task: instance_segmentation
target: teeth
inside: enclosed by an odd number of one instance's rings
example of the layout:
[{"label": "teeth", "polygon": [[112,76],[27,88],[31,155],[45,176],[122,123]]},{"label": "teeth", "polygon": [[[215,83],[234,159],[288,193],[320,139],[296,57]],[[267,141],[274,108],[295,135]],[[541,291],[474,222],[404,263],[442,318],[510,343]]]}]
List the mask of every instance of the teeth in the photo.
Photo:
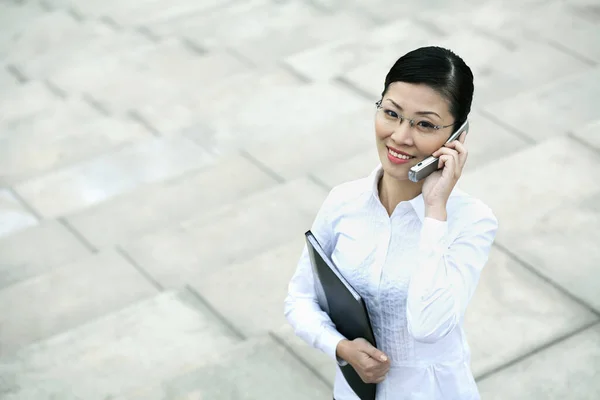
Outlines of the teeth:
[{"label": "teeth", "polygon": [[407,156],[405,155],[399,154],[390,149],[388,149],[389,153],[393,155],[394,157],[407,160],[412,158],[411,156]]}]

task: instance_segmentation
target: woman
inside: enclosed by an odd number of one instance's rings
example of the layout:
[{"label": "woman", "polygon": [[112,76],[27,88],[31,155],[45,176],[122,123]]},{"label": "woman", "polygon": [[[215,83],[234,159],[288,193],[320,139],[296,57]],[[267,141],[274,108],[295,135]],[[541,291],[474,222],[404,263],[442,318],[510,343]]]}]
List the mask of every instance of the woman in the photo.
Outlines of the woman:
[{"label": "woman", "polygon": [[[485,204],[454,187],[462,172],[467,156],[464,133],[459,139],[444,146],[447,139],[469,116],[474,88],[472,72],[462,59],[449,50],[436,47],[424,47],[410,52],[398,59],[387,75],[381,100],[376,103],[375,134],[380,164],[368,177],[339,185],[330,192],[317,214],[311,229],[315,236],[349,282],[364,298],[369,312],[378,348],[374,348],[364,339],[348,340],[339,333],[327,315],[318,306],[309,258],[305,247],[289,286],[289,292],[285,302],[285,315],[299,337],[327,354],[340,365],[350,363],[365,382],[377,383],[377,399],[397,400],[406,399],[480,399],[470,368],[470,353],[463,328],[465,310],[474,292],[497,231],[497,219]],[[439,170],[416,184],[408,179],[408,169],[431,154],[439,158]],[[335,400],[358,400],[338,368],[334,386]]]}]

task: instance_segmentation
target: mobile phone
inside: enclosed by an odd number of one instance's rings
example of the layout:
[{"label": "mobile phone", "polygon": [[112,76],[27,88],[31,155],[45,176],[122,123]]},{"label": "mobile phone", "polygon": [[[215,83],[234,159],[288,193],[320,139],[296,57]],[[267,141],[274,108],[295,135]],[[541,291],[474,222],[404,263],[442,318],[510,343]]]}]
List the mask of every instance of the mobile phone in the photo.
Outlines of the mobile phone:
[{"label": "mobile phone", "polygon": [[[409,170],[408,176],[411,181],[417,182],[425,178],[438,169],[439,158],[432,156],[430,156],[425,159],[414,166]],[[468,132],[469,128],[469,122],[467,119],[449,138],[445,143],[446,144],[454,140],[458,139],[463,132]]]}]

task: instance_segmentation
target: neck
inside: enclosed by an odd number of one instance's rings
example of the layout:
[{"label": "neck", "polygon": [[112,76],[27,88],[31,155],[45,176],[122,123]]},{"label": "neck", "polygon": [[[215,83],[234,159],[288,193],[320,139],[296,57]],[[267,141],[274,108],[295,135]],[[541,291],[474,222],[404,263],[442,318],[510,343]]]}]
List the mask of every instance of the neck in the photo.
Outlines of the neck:
[{"label": "neck", "polygon": [[411,200],[420,194],[422,190],[423,182],[416,183],[409,180],[398,180],[390,176],[384,172],[383,175],[378,184],[380,201],[388,212],[388,216],[392,214],[394,210],[400,202]]}]

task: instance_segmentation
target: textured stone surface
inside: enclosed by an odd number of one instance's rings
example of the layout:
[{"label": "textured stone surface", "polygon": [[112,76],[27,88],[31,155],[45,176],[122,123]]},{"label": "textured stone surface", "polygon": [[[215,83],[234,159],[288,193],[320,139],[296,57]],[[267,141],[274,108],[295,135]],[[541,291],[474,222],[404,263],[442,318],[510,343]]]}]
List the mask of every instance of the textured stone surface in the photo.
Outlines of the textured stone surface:
[{"label": "textured stone surface", "polygon": [[[534,225],[548,213],[562,206],[568,207],[600,191],[597,178],[600,174],[600,165],[596,152],[566,137],[561,136],[549,139],[540,144],[526,148],[520,151],[465,174],[459,182],[459,186],[471,194],[481,199],[492,208],[500,222],[498,238],[500,243],[506,243],[512,235]],[[574,155],[566,160],[565,153]]]},{"label": "textured stone surface", "polygon": [[[276,181],[246,159],[240,156],[229,162],[220,163],[209,169],[200,169],[170,180],[142,186],[126,196],[118,197],[73,215],[67,218],[71,225],[96,247],[101,247],[129,241],[138,236],[171,224],[200,215],[209,215],[224,204],[233,203],[244,197],[275,185]],[[158,214],[156,210],[164,210]]]},{"label": "textured stone surface", "polygon": [[[293,144],[303,140],[311,139],[323,129],[333,130],[326,135],[345,132],[343,128],[352,129],[353,135],[355,127],[349,127],[348,116],[362,125],[372,113],[368,111],[370,104],[342,85],[335,83],[322,82],[304,85],[287,85],[264,87],[264,90],[243,92],[235,96],[229,96],[225,91],[221,97],[215,98],[210,106],[200,112],[211,132],[201,143],[218,152],[233,148],[246,150],[258,148],[257,156],[261,156],[267,147],[279,146],[278,152],[288,151],[293,153],[294,147],[287,148],[288,143]],[[278,155],[267,155],[270,159]],[[343,104],[336,108],[335,104]],[[360,134],[360,127],[356,134]],[[354,139],[347,139],[352,143]]]},{"label": "textured stone surface", "polygon": [[[275,247],[259,255],[240,262],[231,264],[221,268],[206,271],[200,279],[195,279],[192,284],[205,299],[247,336],[254,336],[279,327],[286,322],[282,310],[282,305],[287,292],[288,283],[295,270],[304,244],[303,235],[298,235],[294,240],[287,244]],[[228,296],[222,296],[227,291]]]},{"label": "textured stone surface", "polygon": [[[297,256],[293,243],[300,242],[330,186],[367,175],[378,162],[373,141],[374,106],[392,62],[408,50],[426,44],[451,46],[475,73],[475,97],[471,114],[470,155],[460,186],[491,206],[501,222],[497,245],[470,310],[468,329],[476,375],[484,377],[483,398],[584,398],[597,392],[595,380],[576,368],[595,369],[596,343],[579,334],[585,353],[549,340],[578,330],[598,305],[598,216],[600,160],[595,132],[598,120],[600,9],[594,0],[503,2],[499,0],[392,2],[381,0],[229,0],[225,1],[161,0],[17,0],[0,2],[0,193],[17,194],[0,212],[0,320],[0,330],[22,347],[16,355],[0,351],[0,396],[11,400],[156,399],[331,398],[333,362],[295,337],[282,318],[284,287]],[[153,294],[158,286],[198,288],[198,302],[208,301],[230,321],[210,317],[195,305],[182,314],[181,300],[150,302],[121,311],[139,297],[140,279]],[[281,356],[279,345],[264,337],[235,348],[226,324],[260,336],[260,323],[270,328],[282,324],[273,334],[303,360]],[[278,384],[267,394],[248,384],[253,377]],[[240,379],[239,393],[224,391],[233,379]],[[519,364],[543,354],[557,354],[526,366]],[[115,258],[93,267],[85,263],[109,255]],[[59,336],[29,344],[40,333]],[[288,267],[272,270],[278,259]],[[40,221],[29,220],[29,212],[39,214]],[[264,284],[249,285],[259,274]],[[94,110],[78,113],[85,103]],[[530,358],[541,345],[550,347]],[[266,310],[257,317],[254,307]]]},{"label": "textured stone surface", "polygon": [[179,293],[167,292],[128,306],[120,311],[28,347],[14,356],[1,360],[0,366],[3,370],[4,382],[0,385],[5,399],[44,399],[48,398],[104,400],[137,387],[144,387],[184,373],[218,349],[225,353],[239,340],[200,302],[189,291]]},{"label": "textured stone surface", "polygon": [[585,125],[598,119],[598,111],[595,105],[596,100],[600,94],[600,68],[596,67],[581,73],[562,78],[531,91],[525,92],[507,100],[491,104],[485,108],[488,113],[499,116],[503,122],[526,135],[540,142],[557,135],[563,134],[574,129]]},{"label": "textured stone surface", "polygon": [[322,45],[288,57],[284,60],[290,67],[313,80],[326,80],[340,76],[344,76],[358,66],[375,61],[384,66],[391,67],[399,55],[422,45],[429,40],[438,40],[440,35],[426,26],[409,19],[400,19],[382,25],[378,25],[373,28],[355,32],[347,37],[343,37],[336,41],[328,42]]},{"label": "textured stone surface", "polygon": [[465,328],[472,355],[472,369],[476,377],[486,373],[507,363],[514,359],[596,320],[597,316],[585,308],[573,301],[556,289],[548,284],[497,248],[493,248],[488,262],[483,271],[477,290],[470,303],[465,320]]},{"label": "textured stone surface", "polygon": [[177,287],[188,281],[199,281],[208,273],[232,263],[243,261],[302,235],[309,228],[313,218],[326,195],[326,191],[309,181],[303,179],[281,185],[216,210],[210,215],[203,215],[183,223],[178,227],[164,230],[147,235],[124,246],[125,250],[160,283],[168,287]]},{"label": "textured stone surface", "polygon": [[15,232],[10,235],[0,239],[0,289],[14,283],[34,276],[65,263],[82,257],[89,254],[89,250],[70,232],[62,225],[56,221],[43,221],[38,225]]},{"label": "textured stone surface", "polygon": [[45,217],[54,217],[76,212],[131,190],[141,185],[167,179],[207,165],[213,159],[206,151],[189,140],[182,137],[172,138],[150,138],[95,158],[45,174],[17,185],[16,190],[25,200]]},{"label": "textured stone surface", "polygon": [[26,345],[64,331],[68,330],[107,313],[116,311],[142,298],[151,296],[156,293],[156,289],[130,264],[115,252],[106,252],[84,258],[59,268],[54,269],[45,274],[15,284],[0,291],[0,348],[3,355],[15,352]]},{"label": "textured stone surface", "polygon": [[600,338],[600,325],[596,325],[516,364],[478,383],[482,398],[493,400],[508,399],[523,400],[536,398],[585,400],[598,398],[600,394],[600,380],[598,380],[598,371],[600,367],[600,352],[597,345]]},{"label": "textured stone surface", "polygon": [[5,189],[0,189],[0,238],[8,235],[16,231],[22,230],[33,225],[37,224],[38,220],[31,212],[24,207],[13,193]]},{"label": "textured stone surface", "polygon": [[[287,136],[284,149],[280,143],[272,140],[265,143],[250,144],[245,150],[253,157],[286,179],[293,179],[311,171],[328,171],[332,165],[342,161],[355,154],[369,148],[374,148],[375,144],[373,132],[375,105],[365,101],[361,107],[350,112],[341,112],[337,114],[335,110],[323,113],[330,118],[324,122],[317,121],[314,128],[308,128],[304,131],[293,129],[286,129],[283,134]],[[310,136],[315,136],[314,140],[307,139]],[[277,132],[273,132],[274,137]]]},{"label": "textured stone surface", "polygon": [[65,103],[61,102],[34,116],[17,121],[7,127],[6,134],[0,136],[0,181],[11,184],[61,166],[85,159],[128,142],[148,138],[150,134],[141,126],[130,121],[121,121],[100,115],[97,111],[79,99],[73,99]]},{"label": "textured stone surface", "polygon": [[581,127],[574,128],[572,134],[577,138],[585,143],[590,145],[600,151],[600,120],[598,120],[585,126],[580,128]]},{"label": "textured stone surface", "polygon": [[7,91],[0,94],[0,109],[2,109],[2,118],[0,121],[0,126],[4,136],[6,131],[10,131],[10,126],[14,121],[33,117],[40,112],[55,107],[57,103],[62,101],[49,90],[47,86],[38,81],[33,81],[11,88],[9,87]]},{"label": "textured stone surface", "polygon": [[282,398],[294,400],[314,399],[319,400],[331,399],[331,389],[307,369],[285,348],[267,336],[245,342],[234,350],[217,357],[212,357],[202,366],[163,385],[161,389],[148,391],[140,390],[134,399],[162,400],[199,399],[230,400],[273,399]]},{"label": "textured stone surface", "polygon": [[522,225],[517,229],[512,229],[510,235],[506,235],[503,239],[503,244],[519,257],[530,264],[543,275],[548,277],[572,294],[594,307],[600,314],[600,247],[592,244],[600,241],[600,188],[596,185],[596,192],[591,195],[582,195],[579,200],[566,203],[554,209],[548,210],[531,223]]},{"label": "textured stone surface", "polygon": [[273,335],[281,341],[314,370],[327,382],[333,385],[336,370],[334,361],[326,354],[318,350],[311,347],[295,334],[291,325],[286,324],[273,331]]}]

